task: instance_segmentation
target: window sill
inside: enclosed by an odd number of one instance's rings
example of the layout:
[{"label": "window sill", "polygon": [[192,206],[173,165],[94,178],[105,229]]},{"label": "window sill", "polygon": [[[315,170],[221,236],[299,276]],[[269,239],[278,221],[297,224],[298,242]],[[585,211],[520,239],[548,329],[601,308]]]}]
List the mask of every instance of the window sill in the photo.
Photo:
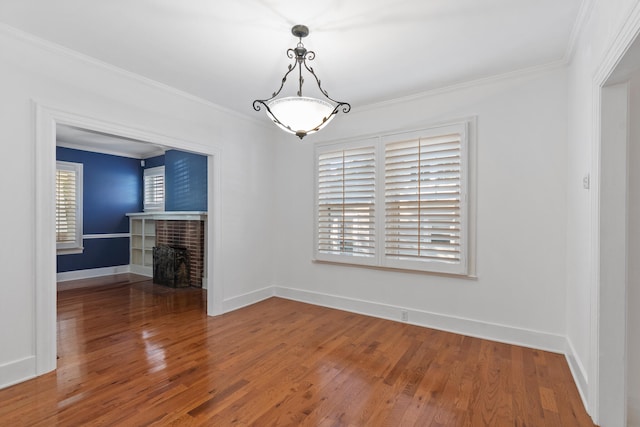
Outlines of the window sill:
[{"label": "window sill", "polygon": [[393,267],[373,265],[369,265],[361,263],[353,263],[338,261],[333,261],[317,259],[313,258],[312,261],[315,264],[323,264],[350,267],[356,267],[376,270],[387,271],[428,275],[461,279],[477,281],[478,277],[475,273],[465,274],[458,274],[424,270],[399,268]]},{"label": "window sill", "polygon": [[84,249],[85,248],[81,247],[79,248],[57,249],[56,254],[59,255],[79,254],[83,253]]}]

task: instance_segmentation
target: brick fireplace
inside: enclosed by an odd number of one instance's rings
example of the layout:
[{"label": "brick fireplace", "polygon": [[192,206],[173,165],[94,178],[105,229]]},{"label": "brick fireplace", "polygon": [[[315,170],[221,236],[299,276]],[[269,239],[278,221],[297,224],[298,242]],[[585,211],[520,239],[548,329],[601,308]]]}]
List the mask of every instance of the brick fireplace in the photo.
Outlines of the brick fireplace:
[{"label": "brick fireplace", "polygon": [[158,219],[155,220],[156,235],[156,246],[178,246],[186,248],[189,257],[190,271],[189,285],[195,287],[202,287],[202,281],[204,273],[204,239],[205,229],[203,220]]}]

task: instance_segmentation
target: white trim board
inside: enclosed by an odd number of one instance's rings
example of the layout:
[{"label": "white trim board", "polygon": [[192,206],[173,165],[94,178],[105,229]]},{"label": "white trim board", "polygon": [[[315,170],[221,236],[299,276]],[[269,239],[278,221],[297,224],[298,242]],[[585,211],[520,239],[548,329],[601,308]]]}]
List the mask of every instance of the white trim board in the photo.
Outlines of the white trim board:
[{"label": "white trim board", "polygon": [[121,265],[119,266],[114,266],[90,269],[72,271],[57,273],[56,276],[56,281],[61,282],[99,277],[131,272],[129,265]]},{"label": "white trim board", "polygon": [[[565,336],[486,322],[384,304],[292,288],[272,286],[224,300],[224,312],[228,312],[260,302],[274,296],[282,298],[311,304],[400,322],[403,311],[407,313],[409,321],[405,323],[459,334],[499,342],[563,354],[567,354],[567,350],[570,346]],[[576,376],[575,381],[579,384],[586,382]],[[578,363],[579,372],[584,371]]]},{"label": "white trim board", "polygon": [[223,305],[223,312],[226,313],[245,307],[252,305],[275,296],[275,286],[269,286],[264,288],[224,300]]},{"label": "white trim board", "polygon": [[31,356],[2,365],[0,365],[0,389],[8,387],[32,378],[36,376],[36,360],[35,356]]},{"label": "white trim board", "polygon": [[102,234],[83,234],[82,238],[83,240],[94,239],[98,239],[125,238],[130,238],[130,233],[104,233]]},{"label": "white trim board", "polygon": [[588,399],[587,399],[589,388],[587,372],[582,362],[577,356],[575,349],[571,340],[567,336],[566,341],[566,347],[564,352],[568,365],[577,388],[585,408],[588,408]]},{"label": "white trim board", "polygon": [[[600,364],[602,353],[601,343],[606,329],[607,313],[602,313],[603,305],[601,295],[604,291],[607,298],[614,298],[609,290],[610,286],[602,286],[601,277],[601,262],[606,253],[601,253],[601,225],[602,189],[600,185],[602,178],[602,144],[608,139],[603,138],[601,125],[603,104],[602,99],[603,89],[621,61],[640,33],[640,2],[634,2],[627,13],[623,15],[628,17],[618,29],[610,32],[611,39],[595,72],[592,82],[592,92],[591,133],[592,137],[590,142],[592,195],[590,201],[590,246],[589,263],[591,267],[590,276],[589,336],[588,385],[588,412],[596,424],[606,424],[610,417],[620,416],[603,406],[603,401],[608,398],[618,402],[627,400],[626,392],[619,396],[619,391],[602,384],[610,373],[604,372]],[[613,348],[607,350],[617,353],[619,359],[624,361],[626,349]],[[604,365],[604,371],[608,370],[611,365]]]},{"label": "white trim board", "polygon": [[402,312],[407,312],[409,320],[405,323],[459,334],[484,339],[564,354],[566,347],[566,340],[564,336],[537,331],[435,313],[361,300],[291,288],[275,287],[275,296],[293,300],[357,313],[396,321],[400,321]]}]

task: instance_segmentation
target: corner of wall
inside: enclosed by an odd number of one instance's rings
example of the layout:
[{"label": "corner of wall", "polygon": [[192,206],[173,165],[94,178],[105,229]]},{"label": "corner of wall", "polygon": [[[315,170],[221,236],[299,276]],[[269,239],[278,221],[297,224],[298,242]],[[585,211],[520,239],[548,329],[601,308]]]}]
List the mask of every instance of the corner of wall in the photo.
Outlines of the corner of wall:
[{"label": "corner of wall", "polygon": [[35,356],[31,356],[19,360],[2,365],[0,365],[0,389],[5,388],[32,378],[36,376],[36,360]]},{"label": "corner of wall", "polygon": [[271,286],[268,286],[248,293],[225,299],[223,303],[223,313],[230,312],[262,301],[272,297],[275,295],[275,287]]},{"label": "corner of wall", "polygon": [[588,377],[586,371],[582,362],[579,358],[570,338],[566,336],[566,347],[564,353],[573,378],[585,408],[588,408]]}]

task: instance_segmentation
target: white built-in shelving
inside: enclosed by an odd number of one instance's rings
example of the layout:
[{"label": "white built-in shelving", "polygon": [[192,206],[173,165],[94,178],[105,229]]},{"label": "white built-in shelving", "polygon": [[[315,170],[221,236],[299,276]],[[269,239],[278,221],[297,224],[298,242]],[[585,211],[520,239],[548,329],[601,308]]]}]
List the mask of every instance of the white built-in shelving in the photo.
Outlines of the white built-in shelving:
[{"label": "white built-in shelving", "polygon": [[159,211],[151,212],[127,213],[130,223],[130,272],[151,277],[153,276],[153,248],[156,243],[156,233],[155,220],[201,220],[206,221],[207,213],[199,211],[186,211],[174,212]]},{"label": "white built-in shelving", "polygon": [[144,215],[136,214],[128,214],[130,222],[130,272],[148,276],[153,276],[153,248],[155,245],[155,220]]}]

